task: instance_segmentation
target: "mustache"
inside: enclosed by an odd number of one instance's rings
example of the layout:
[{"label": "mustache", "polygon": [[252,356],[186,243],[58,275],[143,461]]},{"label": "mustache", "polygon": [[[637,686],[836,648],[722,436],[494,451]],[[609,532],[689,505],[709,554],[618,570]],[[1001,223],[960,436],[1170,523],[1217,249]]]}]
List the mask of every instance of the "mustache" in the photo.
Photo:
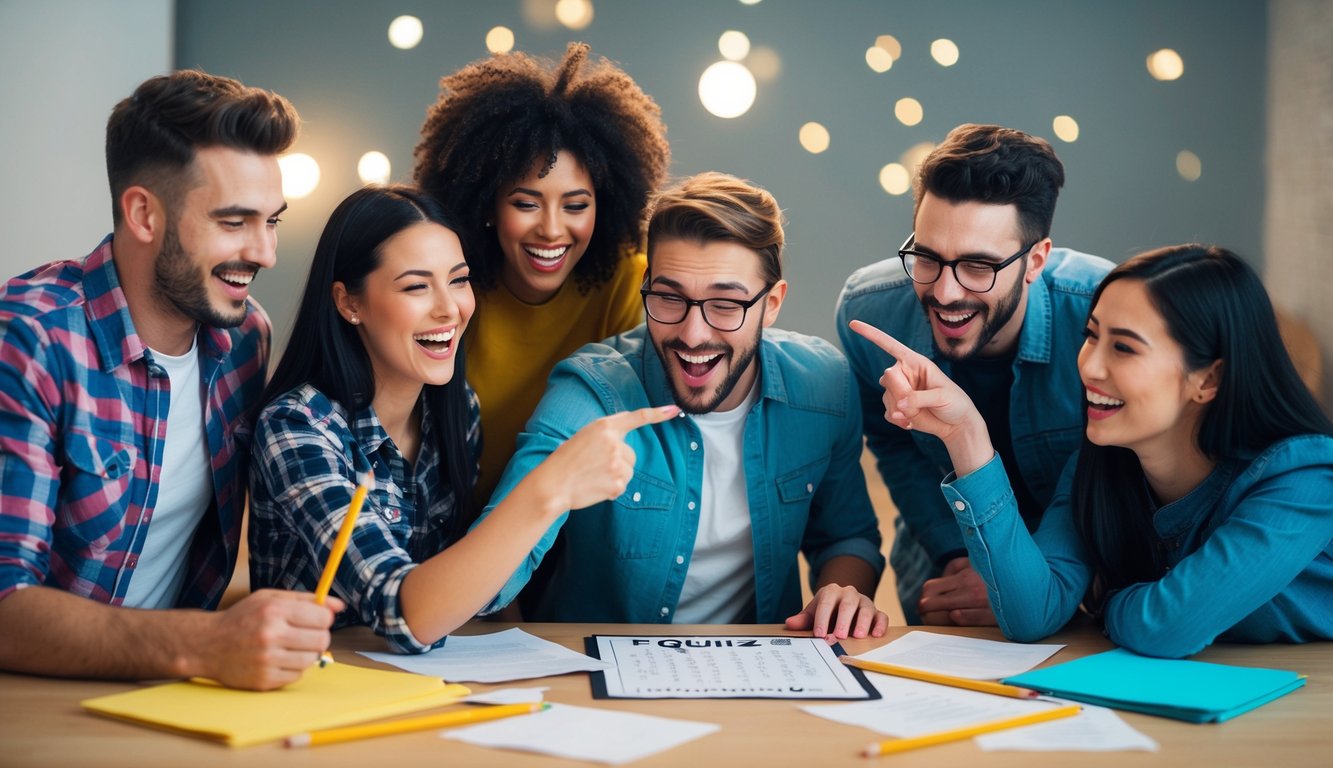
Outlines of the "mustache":
[{"label": "mustache", "polygon": [[249,272],[252,276],[257,274],[259,268],[253,265],[238,261],[222,263],[212,270],[213,274],[224,271],[233,272]]},{"label": "mustache", "polygon": [[985,306],[981,303],[965,302],[958,302],[951,304],[943,304],[932,298],[926,298],[921,301],[926,307],[940,312],[952,314],[959,314],[969,312],[979,312],[984,310]]},{"label": "mustache", "polygon": [[686,354],[697,355],[714,353],[729,354],[732,350],[730,346],[714,343],[701,345],[697,347],[691,347],[678,340],[670,340],[662,343],[663,350],[681,352]]}]

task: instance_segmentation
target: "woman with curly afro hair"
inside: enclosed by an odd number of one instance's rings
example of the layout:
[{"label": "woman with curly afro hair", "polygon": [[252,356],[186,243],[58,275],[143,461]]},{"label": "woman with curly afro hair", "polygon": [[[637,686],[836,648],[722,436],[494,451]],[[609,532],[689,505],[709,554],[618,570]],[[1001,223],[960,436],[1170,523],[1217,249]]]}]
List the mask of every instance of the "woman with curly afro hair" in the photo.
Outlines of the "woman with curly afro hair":
[{"label": "woman with curly afro hair", "polygon": [[572,43],[559,64],[520,53],[500,54],[470,64],[441,80],[440,98],[429,110],[416,151],[415,181],[457,216],[468,251],[477,307],[470,343],[467,377],[481,403],[483,450],[475,499],[485,504],[514,450],[516,436],[535,408],[553,365],[584,344],[626,331],[643,320],[639,292],[646,262],[641,248],[644,213],[650,195],[664,179],[670,157],[659,107],[623,70],[605,59],[590,60],[587,44]]}]

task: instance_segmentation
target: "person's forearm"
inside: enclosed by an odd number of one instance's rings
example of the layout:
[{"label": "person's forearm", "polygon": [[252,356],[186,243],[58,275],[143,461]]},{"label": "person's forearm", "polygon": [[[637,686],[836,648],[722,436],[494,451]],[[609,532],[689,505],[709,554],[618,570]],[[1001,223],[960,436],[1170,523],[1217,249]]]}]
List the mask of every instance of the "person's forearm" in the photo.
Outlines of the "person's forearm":
[{"label": "person's forearm", "polygon": [[990,439],[987,426],[978,413],[975,417],[952,432],[944,441],[956,475],[960,477],[971,474],[991,460],[995,453],[995,449]]},{"label": "person's forearm", "polygon": [[831,558],[821,569],[816,580],[815,591],[824,586],[831,584],[854,587],[862,594],[873,598],[878,585],[879,575],[871,564],[861,558],[850,555],[842,555]]},{"label": "person's forearm", "polygon": [[400,593],[403,619],[419,642],[431,644],[469,620],[497,594],[551,526],[566,509],[559,508],[559,501],[549,494],[539,475],[540,468],[532,473],[511,492],[479,523],[460,540],[415,568],[404,579]]},{"label": "person's forearm", "polygon": [[0,668],[48,676],[123,679],[148,679],[186,677],[205,672],[188,639],[204,632],[213,614],[192,610],[141,610],[109,606],[50,587],[36,586],[17,590],[0,601]]}]

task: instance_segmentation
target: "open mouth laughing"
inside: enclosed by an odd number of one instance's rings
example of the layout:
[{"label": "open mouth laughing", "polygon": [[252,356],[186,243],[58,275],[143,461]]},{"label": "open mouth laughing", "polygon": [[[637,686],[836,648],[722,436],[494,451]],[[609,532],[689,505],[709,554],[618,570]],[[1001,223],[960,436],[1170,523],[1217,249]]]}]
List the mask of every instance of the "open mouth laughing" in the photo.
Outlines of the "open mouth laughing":
[{"label": "open mouth laughing", "polygon": [[548,247],[542,247],[526,244],[522,246],[529,259],[530,264],[539,271],[546,272],[555,272],[563,266],[571,246],[567,245]]},{"label": "open mouth laughing", "polygon": [[438,329],[423,333],[413,334],[413,340],[430,356],[437,359],[445,359],[452,354],[454,347],[454,342],[457,332],[457,327],[446,329]]}]

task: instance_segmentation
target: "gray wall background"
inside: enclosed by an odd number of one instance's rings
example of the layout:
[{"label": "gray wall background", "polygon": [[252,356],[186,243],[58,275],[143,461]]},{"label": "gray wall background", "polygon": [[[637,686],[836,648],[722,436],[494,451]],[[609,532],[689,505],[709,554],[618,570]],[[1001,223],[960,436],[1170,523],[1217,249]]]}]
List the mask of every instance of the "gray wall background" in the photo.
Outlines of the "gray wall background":
[{"label": "gray wall background", "polygon": [[[569,40],[586,40],[596,53],[619,62],[662,107],[677,176],[714,168],[750,178],[773,191],[789,217],[787,275],[793,285],[779,325],[832,338],[832,307],[844,278],[858,266],[890,255],[911,229],[911,196],[891,197],[878,184],[879,169],[920,141],[937,141],[958,122],[997,122],[1050,138],[1067,167],[1068,182],[1056,212],[1055,240],[1117,260],[1144,248],[1192,239],[1222,242],[1261,263],[1266,3],[1241,0],[1074,2],[1051,0],[892,2],[766,0],[749,7],[732,0],[595,0],[595,19],[585,30],[540,29],[524,21],[523,0],[460,2],[321,0],[178,0],[176,66],[199,67],[278,91],[293,100],[306,122],[298,149],[322,164],[321,186],[284,216],[278,268],[256,282],[255,293],[270,310],[283,341],[321,225],[335,204],[360,184],[354,167],[362,152],[378,148],[392,160],[394,180],[410,180],[412,151],[427,106],[435,100],[440,76],[486,54],[484,34],[496,24],[515,30],[517,50],[558,57]],[[716,39],[730,28],[779,53],[782,66],[776,81],[762,82],[752,110],[730,121],[704,111],[696,94],[699,74],[720,57]],[[387,43],[388,22],[406,12],[423,19],[426,37],[414,50],[399,51]],[[888,72],[876,75],[865,63],[865,51],[881,33],[897,36],[905,52]],[[1144,57],[1163,46],[1181,52],[1186,74],[1174,83],[1150,79]],[[824,124],[833,136],[830,150],[810,155],[797,142],[798,127],[810,119]],[[942,68],[929,57],[929,43],[940,36],[955,40],[962,53],[955,67]],[[910,129],[893,118],[893,103],[907,95],[923,104],[926,119]],[[1185,148],[1202,158],[1203,176],[1191,184],[1176,174],[1174,157]],[[1076,117],[1082,132],[1070,145],[1053,138],[1051,119],[1060,113]]]}]

